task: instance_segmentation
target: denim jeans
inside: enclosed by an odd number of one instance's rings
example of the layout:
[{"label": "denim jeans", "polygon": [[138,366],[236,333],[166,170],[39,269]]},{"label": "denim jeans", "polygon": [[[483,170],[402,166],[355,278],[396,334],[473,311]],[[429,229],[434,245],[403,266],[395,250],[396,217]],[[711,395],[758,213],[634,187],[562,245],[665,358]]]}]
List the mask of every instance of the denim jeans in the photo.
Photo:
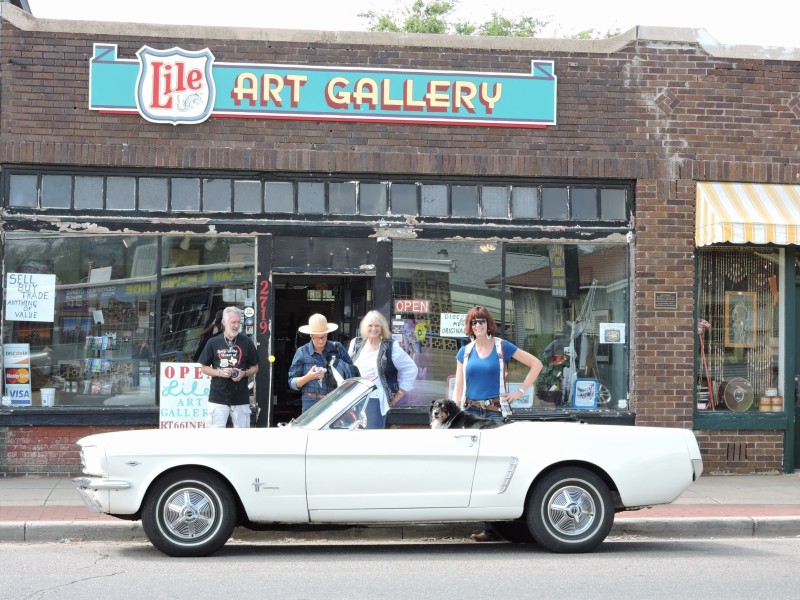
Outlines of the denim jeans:
[{"label": "denim jeans", "polygon": [[488,410],[482,407],[476,407],[472,405],[468,405],[465,410],[466,413],[477,417],[490,419],[497,420],[502,420],[503,418],[501,412]]},{"label": "denim jeans", "polygon": [[365,412],[367,419],[366,429],[385,429],[386,420],[386,416],[381,414],[380,399],[373,397],[368,400]]},{"label": "denim jeans", "polygon": [[314,397],[308,396],[303,395],[301,399],[302,408],[302,412],[305,412],[320,400]]}]

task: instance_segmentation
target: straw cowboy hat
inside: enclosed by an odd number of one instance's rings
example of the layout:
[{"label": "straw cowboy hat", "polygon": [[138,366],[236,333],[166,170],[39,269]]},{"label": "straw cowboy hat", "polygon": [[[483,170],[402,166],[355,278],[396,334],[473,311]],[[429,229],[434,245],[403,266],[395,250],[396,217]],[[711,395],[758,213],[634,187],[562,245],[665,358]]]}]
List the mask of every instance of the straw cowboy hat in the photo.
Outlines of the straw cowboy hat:
[{"label": "straw cowboy hat", "polygon": [[321,335],[333,332],[338,329],[338,325],[333,323],[328,324],[326,317],[321,314],[314,314],[309,319],[308,325],[299,326],[299,332],[310,335]]}]

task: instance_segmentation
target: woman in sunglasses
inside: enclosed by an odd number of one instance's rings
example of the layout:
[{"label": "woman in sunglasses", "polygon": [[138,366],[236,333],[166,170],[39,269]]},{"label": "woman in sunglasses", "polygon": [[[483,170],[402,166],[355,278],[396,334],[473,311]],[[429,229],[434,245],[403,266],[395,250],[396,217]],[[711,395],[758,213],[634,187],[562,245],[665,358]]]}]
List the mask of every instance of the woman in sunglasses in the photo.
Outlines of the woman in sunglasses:
[{"label": "woman in sunglasses", "polygon": [[[496,338],[497,326],[492,316],[484,306],[474,306],[466,316],[466,335],[473,341],[458,351],[457,357],[454,399],[466,411],[484,418],[502,419],[501,398],[510,404],[522,398],[533,385],[543,367],[539,359],[508,341]],[[511,359],[515,360],[530,368],[521,386],[511,393],[507,393],[507,364]]]},{"label": "woman in sunglasses", "polygon": [[[497,325],[486,307],[476,306],[467,313],[465,321],[466,334],[472,341],[458,351],[455,381],[454,400],[467,412],[480,417],[501,420],[503,416],[501,399],[509,405],[523,397],[533,385],[543,367],[539,359],[508,341],[496,338]],[[507,364],[512,358],[530,368],[521,386],[511,393],[507,393]],[[478,542],[493,541],[501,539],[489,526],[483,532],[472,534],[471,538]]]}]

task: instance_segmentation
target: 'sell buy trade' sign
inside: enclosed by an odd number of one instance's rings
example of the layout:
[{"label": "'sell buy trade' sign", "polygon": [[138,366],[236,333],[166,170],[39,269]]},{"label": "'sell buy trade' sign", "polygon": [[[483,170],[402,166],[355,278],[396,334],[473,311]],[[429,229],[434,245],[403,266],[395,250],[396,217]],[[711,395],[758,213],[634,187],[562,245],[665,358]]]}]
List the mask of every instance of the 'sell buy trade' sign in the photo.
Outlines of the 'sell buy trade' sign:
[{"label": "'sell buy trade' sign", "polygon": [[556,124],[556,80],[552,61],[533,60],[530,74],[513,74],[420,70],[403,70],[263,64],[217,63],[211,50],[190,51],[175,47],[162,51],[145,46],[136,53],[137,59],[118,59],[116,44],[95,44],[90,66],[90,109],[108,113],[139,114],[150,122],[177,124],[198,124],[211,117],[312,120],[323,121],[363,121],[446,125],[538,128]]}]

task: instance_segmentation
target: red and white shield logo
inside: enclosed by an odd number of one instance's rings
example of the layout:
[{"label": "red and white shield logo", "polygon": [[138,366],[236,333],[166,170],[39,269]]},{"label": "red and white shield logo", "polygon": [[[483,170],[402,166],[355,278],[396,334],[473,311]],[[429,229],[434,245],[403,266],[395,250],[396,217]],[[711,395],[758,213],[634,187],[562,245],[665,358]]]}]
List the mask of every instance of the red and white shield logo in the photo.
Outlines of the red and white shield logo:
[{"label": "red and white shield logo", "polygon": [[137,86],[136,101],[139,112],[147,120],[153,122],[179,124],[195,124],[203,122],[210,116],[213,109],[215,97],[215,87],[211,72],[214,57],[209,49],[194,52],[175,47],[168,50],[155,50],[146,46],[137,51],[140,64]]}]

